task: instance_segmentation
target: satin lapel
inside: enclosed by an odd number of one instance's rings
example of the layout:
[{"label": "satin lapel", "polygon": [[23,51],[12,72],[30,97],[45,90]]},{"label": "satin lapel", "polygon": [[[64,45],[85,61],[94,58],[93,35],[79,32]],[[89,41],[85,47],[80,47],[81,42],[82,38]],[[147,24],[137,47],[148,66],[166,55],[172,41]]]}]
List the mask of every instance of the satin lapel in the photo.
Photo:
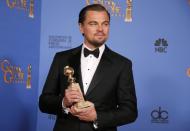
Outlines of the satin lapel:
[{"label": "satin lapel", "polygon": [[109,49],[106,47],[101,59],[99,64],[96,70],[91,82],[86,94],[86,97],[92,92],[95,87],[96,89],[96,85],[101,81],[105,79],[106,79],[107,75],[106,75],[109,70],[110,72],[109,68],[111,63],[109,56]]},{"label": "satin lapel", "polygon": [[73,55],[69,61],[70,65],[68,66],[71,66],[74,70],[74,77],[76,78],[76,82],[79,83],[82,93],[84,94],[82,81],[81,68],[80,60],[81,58],[81,52],[82,46],[80,46],[77,51],[73,53]]}]

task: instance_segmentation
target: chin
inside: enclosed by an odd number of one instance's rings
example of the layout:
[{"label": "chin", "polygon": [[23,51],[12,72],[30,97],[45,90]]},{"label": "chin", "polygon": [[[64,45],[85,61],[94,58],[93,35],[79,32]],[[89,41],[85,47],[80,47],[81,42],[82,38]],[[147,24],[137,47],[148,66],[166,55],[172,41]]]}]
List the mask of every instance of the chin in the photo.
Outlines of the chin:
[{"label": "chin", "polygon": [[105,43],[105,41],[100,41],[99,42],[95,42],[92,44],[96,47],[99,47]]}]

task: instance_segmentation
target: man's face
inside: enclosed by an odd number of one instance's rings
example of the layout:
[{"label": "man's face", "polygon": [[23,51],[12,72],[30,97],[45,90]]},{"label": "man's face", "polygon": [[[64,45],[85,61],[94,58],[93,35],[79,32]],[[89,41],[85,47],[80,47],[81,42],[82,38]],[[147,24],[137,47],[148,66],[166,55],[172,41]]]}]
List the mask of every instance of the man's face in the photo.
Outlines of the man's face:
[{"label": "man's face", "polygon": [[109,25],[110,23],[109,18],[106,12],[104,11],[88,11],[86,14],[85,21],[81,24],[79,24],[80,28],[80,31],[83,35],[84,33],[84,41],[85,43],[88,47],[93,49],[98,47],[102,45],[107,39],[109,35]]}]

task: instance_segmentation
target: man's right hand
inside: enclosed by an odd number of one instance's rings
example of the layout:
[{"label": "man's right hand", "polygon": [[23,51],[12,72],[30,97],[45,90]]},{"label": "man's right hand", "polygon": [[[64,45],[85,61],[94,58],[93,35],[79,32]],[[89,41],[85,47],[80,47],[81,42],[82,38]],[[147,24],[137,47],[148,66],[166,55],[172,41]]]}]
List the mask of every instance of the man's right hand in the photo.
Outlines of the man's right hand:
[{"label": "man's right hand", "polygon": [[77,85],[72,86],[74,87],[68,87],[65,91],[65,93],[63,101],[65,107],[69,107],[73,105],[73,104],[81,101],[84,100],[82,93],[79,86]]}]

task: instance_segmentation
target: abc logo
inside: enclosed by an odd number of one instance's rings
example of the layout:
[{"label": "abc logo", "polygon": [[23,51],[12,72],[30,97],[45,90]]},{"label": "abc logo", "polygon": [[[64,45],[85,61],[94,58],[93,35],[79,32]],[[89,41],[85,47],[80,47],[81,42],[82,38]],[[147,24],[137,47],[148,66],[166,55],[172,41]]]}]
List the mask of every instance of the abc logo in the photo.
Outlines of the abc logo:
[{"label": "abc logo", "polygon": [[152,122],[157,123],[167,123],[168,121],[168,112],[166,110],[162,110],[160,106],[159,108],[154,110],[151,112]]}]

